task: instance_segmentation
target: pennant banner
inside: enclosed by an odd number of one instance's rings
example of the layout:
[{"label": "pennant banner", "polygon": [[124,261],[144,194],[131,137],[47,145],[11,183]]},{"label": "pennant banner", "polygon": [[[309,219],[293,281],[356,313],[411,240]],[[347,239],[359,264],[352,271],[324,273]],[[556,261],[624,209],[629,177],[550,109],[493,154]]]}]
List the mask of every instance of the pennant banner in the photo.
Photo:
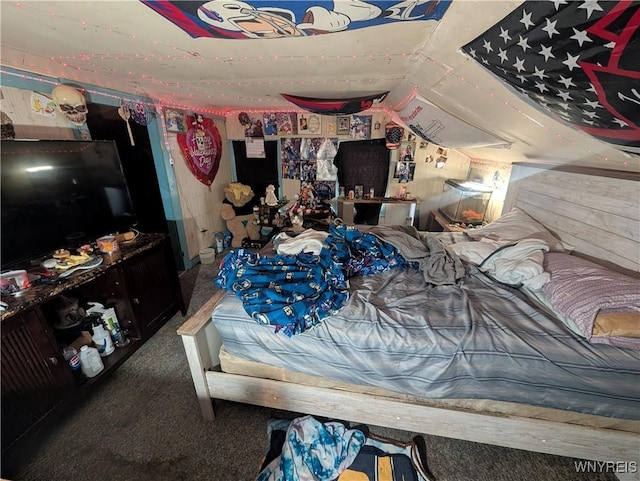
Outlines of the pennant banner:
[{"label": "pennant banner", "polygon": [[303,97],[286,94],[280,94],[286,99],[301,108],[314,113],[325,115],[346,115],[358,113],[366,110],[370,108],[375,104],[380,103],[386,98],[388,92],[378,94],[358,97],[347,99],[324,99]]},{"label": "pennant banner", "polygon": [[496,146],[506,146],[509,142],[494,136],[463,121],[445,112],[417,94],[405,107],[397,112],[399,117],[410,130],[426,141],[448,148],[466,148]]},{"label": "pennant banner", "polygon": [[555,1],[551,2],[525,2],[497,24],[461,49],[486,68],[535,102],[549,114],[597,138],[630,152],[640,152],[640,2],[626,1]]}]

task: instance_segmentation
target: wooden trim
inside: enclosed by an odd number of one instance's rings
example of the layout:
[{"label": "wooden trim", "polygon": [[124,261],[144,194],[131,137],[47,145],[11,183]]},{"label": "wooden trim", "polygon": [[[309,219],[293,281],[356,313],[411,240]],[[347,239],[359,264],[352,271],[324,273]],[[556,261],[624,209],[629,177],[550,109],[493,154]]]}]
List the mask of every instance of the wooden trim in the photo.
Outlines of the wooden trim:
[{"label": "wooden trim", "polygon": [[205,328],[211,321],[211,316],[215,307],[226,294],[225,290],[218,290],[199,310],[178,328],[177,333],[182,339],[197,397],[203,417],[206,421],[211,421],[215,418],[212,403],[212,398],[205,378],[206,372],[213,368],[212,362],[208,353]]},{"label": "wooden trim", "polygon": [[223,290],[218,290],[199,310],[179,327],[176,333],[181,336],[195,336],[211,319],[211,315],[214,309],[227,292]]},{"label": "wooden trim", "polygon": [[604,169],[593,167],[579,166],[563,164],[538,163],[524,162],[514,162],[511,166],[517,166],[533,168],[544,170],[551,170],[588,175],[602,177],[640,181],[640,172],[614,170],[612,169]]},{"label": "wooden trim", "polygon": [[215,398],[340,419],[415,432],[531,451],[601,461],[621,460],[640,461],[640,435],[634,433],[582,426],[566,423],[509,416],[478,413],[466,410],[437,408],[406,401],[373,395],[326,388],[306,386],[287,382],[218,372],[207,372],[206,377],[209,390]]}]

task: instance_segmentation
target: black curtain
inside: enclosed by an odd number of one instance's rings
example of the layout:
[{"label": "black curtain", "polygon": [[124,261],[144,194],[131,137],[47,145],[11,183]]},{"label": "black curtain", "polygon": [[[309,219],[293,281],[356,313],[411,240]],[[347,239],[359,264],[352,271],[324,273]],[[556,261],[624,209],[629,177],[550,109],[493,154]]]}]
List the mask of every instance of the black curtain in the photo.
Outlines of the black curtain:
[{"label": "black curtain", "polygon": [[276,189],[276,193],[279,192],[278,157],[277,141],[265,141],[265,158],[247,158],[246,151],[246,146],[244,141],[233,141],[237,181],[251,187],[255,195],[254,202],[259,204],[259,198],[265,196],[266,187],[271,183]]},{"label": "black curtain", "polygon": [[[384,196],[386,192],[389,169],[389,151],[386,147],[386,139],[341,142],[336,156],[333,161],[338,170],[337,174],[339,185],[345,188],[346,193],[354,189],[355,185],[362,185],[366,194],[370,188],[374,188],[376,196]],[[381,205],[369,204],[357,204],[354,222],[358,224],[377,224],[380,212]]]},{"label": "black curtain", "polygon": [[122,167],[138,221],[137,228],[144,232],[169,232],[156,171],[147,127],[138,124],[132,120],[128,121],[133,135],[135,146],[131,145],[125,121],[118,115],[118,107],[89,103],[88,108],[87,124],[93,140],[114,140],[122,163]]}]

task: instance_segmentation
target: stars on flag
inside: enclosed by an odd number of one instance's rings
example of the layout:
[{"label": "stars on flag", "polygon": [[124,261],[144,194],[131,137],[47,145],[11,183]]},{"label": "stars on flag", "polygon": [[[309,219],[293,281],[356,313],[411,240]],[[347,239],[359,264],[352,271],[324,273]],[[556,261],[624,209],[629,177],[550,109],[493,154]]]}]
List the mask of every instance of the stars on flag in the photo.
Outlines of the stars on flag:
[{"label": "stars on flag", "polygon": [[[618,144],[640,147],[640,89],[633,90],[640,82],[640,37],[638,24],[640,1],[621,2],[600,0],[551,0],[525,2],[497,24],[461,48],[495,74],[549,111],[591,134],[597,128],[597,135]],[[610,134],[608,130],[615,131],[632,128],[636,131]]]}]

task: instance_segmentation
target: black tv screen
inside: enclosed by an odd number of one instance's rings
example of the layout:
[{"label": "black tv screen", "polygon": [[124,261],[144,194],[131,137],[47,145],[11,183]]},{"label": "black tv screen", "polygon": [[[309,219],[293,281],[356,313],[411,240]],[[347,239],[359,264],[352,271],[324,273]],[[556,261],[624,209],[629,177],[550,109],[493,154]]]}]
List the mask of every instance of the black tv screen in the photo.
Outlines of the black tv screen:
[{"label": "black tv screen", "polygon": [[107,234],[125,231],[137,222],[116,146],[114,141],[8,140],[2,142],[0,151],[1,239],[0,247],[2,268],[14,267],[51,254],[57,249],[74,249],[83,243],[95,241],[99,237]]}]

